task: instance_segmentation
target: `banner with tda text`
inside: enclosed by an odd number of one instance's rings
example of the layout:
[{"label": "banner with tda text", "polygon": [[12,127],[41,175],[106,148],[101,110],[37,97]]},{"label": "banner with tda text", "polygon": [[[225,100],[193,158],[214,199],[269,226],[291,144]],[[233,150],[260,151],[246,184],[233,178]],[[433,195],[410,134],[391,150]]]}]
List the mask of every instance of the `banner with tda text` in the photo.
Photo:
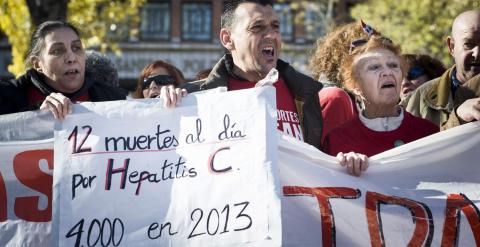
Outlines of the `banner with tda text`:
[{"label": "banner with tda text", "polygon": [[54,204],[53,227],[55,245],[63,246],[277,246],[281,244],[280,202],[271,168],[276,165],[277,138],[275,124],[275,91],[272,87],[233,92],[193,95],[185,98],[181,105],[173,109],[163,109],[158,101],[141,101],[76,104],[73,114],[55,125],[54,163]]}]

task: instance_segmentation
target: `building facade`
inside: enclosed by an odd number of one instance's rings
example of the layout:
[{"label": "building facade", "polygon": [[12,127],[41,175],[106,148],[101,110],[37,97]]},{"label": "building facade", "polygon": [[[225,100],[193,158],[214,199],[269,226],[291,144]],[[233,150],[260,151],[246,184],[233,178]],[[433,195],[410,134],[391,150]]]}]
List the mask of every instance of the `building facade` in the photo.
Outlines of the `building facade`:
[{"label": "building facade", "polygon": [[[139,26],[111,25],[111,33],[119,44],[121,54],[117,55],[112,52],[107,54],[117,66],[121,83],[126,88],[132,87],[144,66],[158,59],[167,61],[179,68],[187,79],[193,79],[199,71],[212,67],[224,53],[222,46],[219,41],[220,19],[225,3],[221,0],[149,0],[140,10],[141,20]],[[333,22],[340,23],[348,21],[348,10],[356,1],[327,0],[329,1],[313,1],[300,5],[298,1],[278,1],[273,5],[280,17],[283,46],[281,58],[292,64],[300,70],[306,71],[308,57],[314,47],[316,39],[325,34],[328,25],[326,19],[333,16]],[[8,44],[0,42],[0,76],[7,76],[6,67],[9,63]]]}]

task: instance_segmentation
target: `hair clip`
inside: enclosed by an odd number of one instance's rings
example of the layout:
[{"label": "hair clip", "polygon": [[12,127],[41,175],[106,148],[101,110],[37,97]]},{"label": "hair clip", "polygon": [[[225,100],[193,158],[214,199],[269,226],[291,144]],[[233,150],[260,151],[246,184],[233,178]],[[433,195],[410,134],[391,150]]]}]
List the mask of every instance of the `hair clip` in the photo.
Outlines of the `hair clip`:
[{"label": "hair clip", "polygon": [[366,39],[357,39],[353,41],[350,44],[349,55],[351,55],[354,49],[355,48],[359,46],[363,45],[369,41]]},{"label": "hair clip", "polygon": [[362,21],[364,20],[359,20],[361,21],[361,25],[364,32],[368,34],[369,38],[370,37],[373,35],[379,35],[381,34],[374,29],[374,28],[367,24]]}]

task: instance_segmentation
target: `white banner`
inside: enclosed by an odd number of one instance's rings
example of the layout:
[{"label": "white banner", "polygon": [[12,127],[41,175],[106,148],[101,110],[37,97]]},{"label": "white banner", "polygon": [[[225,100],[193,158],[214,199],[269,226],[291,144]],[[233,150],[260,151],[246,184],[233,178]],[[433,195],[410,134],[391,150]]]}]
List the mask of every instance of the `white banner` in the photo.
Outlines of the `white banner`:
[{"label": "white banner", "polygon": [[53,139],[48,139],[41,141],[17,142],[0,142],[0,246],[51,246],[51,228],[50,223],[52,216],[52,186],[53,164]]},{"label": "white banner", "polygon": [[[348,175],[333,157],[326,155],[306,144],[282,135],[276,147],[277,153],[272,155],[279,163],[270,173],[281,182],[275,189],[281,196],[281,246],[287,246],[450,246],[480,246],[480,169],[478,156],[480,149],[480,123],[476,122],[455,128],[397,148],[370,158],[370,168],[359,178]],[[260,187],[251,192],[249,182],[237,183],[231,174],[210,175],[205,161],[211,152],[202,144],[190,144],[181,149],[180,142],[177,148],[178,155],[168,153],[174,151],[144,152],[142,165],[131,155],[124,190],[120,189],[120,172],[113,176],[110,190],[104,190],[105,184],[97,182],[106,177],[107,157],[113,159],[113,168],[123,168],[127,153],[117,149],[117,154],[94,154],[101,157],[95,168],[65,171],[68,188],[64,188],[64,198],[69,204],[60,207],[59,197],[51,204],[45,187],[52,183],[51,166],[53,142],[47,140],[38,142],[3,142],[0,147],[0,246],[53,246],[50,240],[71,235],[63,246],[72,246],[80,234],[80,242],[85,246],[90,231],[90,245],[94,245],[94,236],[102,227],[104,245],[108,240],[106,231],[117,232],[121,225],[116,218],[121,219],[125,230],[120,246],[125,246],[131,239],[126,237],[127,222],[138,222],[138,237],[151,227],[153,233],[163,230],[164,235],[144,244],[151,246],[183,246],[185,242],[176,244],[161,242],[170,229],[166,222],[174,223],[168,216],[170,212],[190,223],[198,223],[193,234],[206,232],[192,238],[215,237],[233,233],[235,228],[245,226],[246,214],[251,217],[251,204],[239,215],[243,200],[228,200],[236,195],[260,193]],[[202,113],[188,114],[187,108],[197,103],[211,104],[209,109],[217,108],[218,98],[208,95],[209,99],[196,100],[192,98],[185,103],[185,118],[177,127],[164,124],[161,119],[172,114],[172,110],[148,110],[154,105],[139,102],[119,103],[111,108],[121,108],[129,117],[129,127],[124,127],[124,120],[111,121],[122,117],[112,112],[89,119],[81,119],[70,126],[78,126],[76,150],[91,148],[90,154],[97,148],[90,139],[99,129],[110,137],[110,129],[123,128],[122,137],[147,135],[153,127],[141,127],[147,125],[160,126],[180,133],[176,136],[185,136],[179,128],[197,133],[196,117]],[[147,166],[151,156],[157,156],[161,160],[186,157],[184,166],[194,169],[199,175],[155,183],[144,179],[141,184],[132,182],[144,171],[151,173],[165,165]],[[220,151],[213,161],[216,171],[240,163],[223,154],[234,151],[233,146],[249,143],[249,151],[243,151],[240,159],[250,158],[261,144],[251,144],[248,138],[238,138],[233,141],[220,141],[216,147],[221,148],[222,143],[232,144],[230,151]],[[195,211],[178,212],[190,206],[191,200],[178,207],[169,206],[179,202],[171,199],[177,193],[184,193],[182,185],[202,178],[205,184],[196,184],[187,190],[198,191],[206,188],[211,192],[191,196],[198,202],[208,204]],[[77,209],[84,219],[81,234],[79,218],[71,219],[71,225],[62,229],[50,228],[48,213],[50,207],[59,209],[55,213],[72,213]],[[218,119],[208,128],[213,128],[218,121],[223,126],[222,112],[210,110],[210,115],[202,119],[202,135],[208,144],[207,119]],[[76,162],[80,165],[90,155],[79,153],[71,155],[72,144],[68,142],[62,147],[71,158],[68,162]],[[224,230],[225,212],[229,211],[229,221],[239,220],[228,232],[220,234]],[[189,154],[198,151],[203,161],[192,165]],[[252,170],[250,176],[258,179],[266,171]],[[86,141],[80,145],[87,130],[86,124],[93,129]],[[217,225],[216,211],[220,219],[218,232],[210,236],[206,228],[213,233]],[[231,125],[235,114],[238,122],[244,115],[232,110]],[[75,174],[82,174],[83,180],[76,176],[78,186],[71,186]],[[99,193],[101,187],[104,193],[87,200],[88,193]],[[234,104],[230,95],[221,105]],[[120,235],[110,234],[110,240],[118,242]],[[221,193],[215,182],[228,187]],[[211,240],[206,246],[225,244]],[[166,193],[162,186],[170,186],[172,193]],[[144,200],[146,205],[135,205],[136,200]],[[93,114],[83,110],[79,116]],[[266,196],[272,198],[275,193],[271,190]],[[230,176],[231,181],[224,181],[223,176]],[[210,227],[205,224],[210,213]],[[109,215],[101,218],[93,219],[100,214]],[[132,199],[113,204],[112,200],[126,200]],[[121,198],[111,198],[109,194],[115,194]],[[170,211],[160,215],[166,207]],[[130,116],[130,111],[135,112],[135,117]],[[147,196],[153,198],[152,201],[145,200]],[[117,215],[115,210],[124,210]],[[279,221],[271,224],[280,226]],[[274,210],[268,210],[271,217]],[[272,234],[275,240],[280,236]],[[95,246],[101,246],[100,239]],[[239,173],[234,169],[229,173]],[[131,175],[136,170],[139,175]],[[60,171],[56,165],[55,173]],[[84,202],[77,204],[84,197]],[[74,200],[72,190],[76,193]]]},{"label": "white banner", "polygon": [[232,245],[277,246],[281,244],[280,205],[279,195],[275,193],[275,183],[272,172],[272,165],[276,167],[275,92],[273,87],[234,92],[192,95],[183,100],[192,101],[174,109],[163,109],[157,101],[142,101],[95,103],[87,103],[75,106],[72,114],[56,127],[55,138],[55,162],[54,185],[59,196],[56,204],[60,246],[155,246],[191,246]]},{"label": "white banner", "polygon": [[319,246],[319,242],[327,246],[480,246],[480,165],[479,161],[480,145],[480,123],[476,122],[433,135],[372,157],[369,161],[370,167],[361,177],[347,175],[345,168],[339,166],[335,158],[320,152],[311,146],[286,137],[280,141],[278,154],[281,184],[283,192],[282,203],[283,246]]}]

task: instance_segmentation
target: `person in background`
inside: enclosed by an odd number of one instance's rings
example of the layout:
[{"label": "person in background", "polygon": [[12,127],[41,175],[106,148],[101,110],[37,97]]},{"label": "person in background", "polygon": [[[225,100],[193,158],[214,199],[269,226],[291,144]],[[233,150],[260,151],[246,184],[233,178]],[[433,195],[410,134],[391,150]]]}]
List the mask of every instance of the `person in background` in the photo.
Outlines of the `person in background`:
[{"label": "person in background", "polygon": [[101,53],[93,50],[86,50],[86,59],[85,70],[87,74],[90,74],[95,76],[94,80],[100,82],[109,83],[113,86],[118,87],[119,85],[119,80],[118,73],[117,69],[113,63],[108,57]]},{"label": "person in background", "polygon": [[[322,121],[318,93],[322,87],[320,83],[299,72],[287,63],[279,59],[281,48],[280,21],[278,16],[273,7],[272,1],[264,0],[238,0],[234,1],[227,1],[221,20],[221,29],[219,35],[220,40],[227,53],[217,62],[209,76],[205,79],[180,85],[189,92],[194,92],[221,87],[226,87],[229,91],[246,89],[255,87],[256,83],[267,77],[272,79],[271,81],[276,89],[277,109],[277,129],[290,136],[306,142],[319,148],[322,128]],[[167,107],[175,106],[183,93],[180,89],[171,87],[162,87],[161,97]],[[273,74],[277,76],[266,77]]]},{"label": "person in background", "polygon": [[177,87],[184,82],[184,77],[180,70],[174,66],[164,61],[160,60],[157,60],[144,67],[140,75],[137,85],[135,93],[135,98],[153,98],[158,97],[160,93],[160,89],[162,86],[171,85]]},{"label": "person in background", "polygon": [[[438,78],[425,83],[414,91],[411,96],[402,101],[407,111],[414,115],[430,120],[439,126],[443,130],[480,119],[480,98],[474,88],[470,88],[471,83],[466,83],[476,75],[480,74],[480,10],[469,10],[458,15],[453,22],[452,27],[451,35],[447,37],[446,44],[451,55],[455,61],[455,65],[450,68]],[[473,98],[465,97],[468,95],[478,95]]]},{"label": "person in background", "polygon": [[199,80],[206,79],[209,75],[212,70],[212,68],[206,68],[208,69],[204,69],[198,72],[195,77],[195,80]]},{"label": "person in background", "polygon": [[334,128],[355,118],[362,106],[353,93],[348,91],[344,86],[340,68],[349,55],[350,44],[353,39],[362,37],[366,39],[371,35],[375,34],[379,35],[380,33],[362,21],[358,21],[341,26],[335,29],[324,37],[318,40],[316,49],[309,62],[309,66],[315,79],[323,83],[324,87],[318,94],[322,111],[323,124],[322,137],[321,142],[323,142],[327,134]]},{"label": "person in background", "polygon": [[404,57],[408,65],[409,69],[402,83],[401,92],[400,98],[403,100],[409,95],[417,88],[426,82],[436,78],[440,76],[444,73],[446,69],[442,62],[428,55],[424,54],[403,54]]},{"label": "person in background", "polygon": [[47,21],[38,26],[32,35],[26,59],[27,70],[25,74],[14,80],[0,82],[0,114],[5,114],[38,109],[52,112],[56,119],[63,120],[72,110],[72,102],[121,100],[126,98],[126,92],[117,87],[112,86],[110,82],[96,80],[97,75],[85,72],[85,53],[78,29],[70,23],[62,21]]},{"label": "person in background", "polygon": [[326,153],[336,156],[342,166],[346,166],[349,174],[358,176],[368,168],[368,157],[438,132],[438,127],[430,121],[416,117],[404,111],[402,107],[398,105],[402,80],[407,71],[405,63],[400,53],[400,47],[392,43],[389,39],[375,35],[367,39],[358,39],[351,42],[352,50],[351,54],[342,65],[341,69],[345,87],[356,94],[363,100],[364,107],[356,118],[332,130],[327,136],[323,147]]}]

